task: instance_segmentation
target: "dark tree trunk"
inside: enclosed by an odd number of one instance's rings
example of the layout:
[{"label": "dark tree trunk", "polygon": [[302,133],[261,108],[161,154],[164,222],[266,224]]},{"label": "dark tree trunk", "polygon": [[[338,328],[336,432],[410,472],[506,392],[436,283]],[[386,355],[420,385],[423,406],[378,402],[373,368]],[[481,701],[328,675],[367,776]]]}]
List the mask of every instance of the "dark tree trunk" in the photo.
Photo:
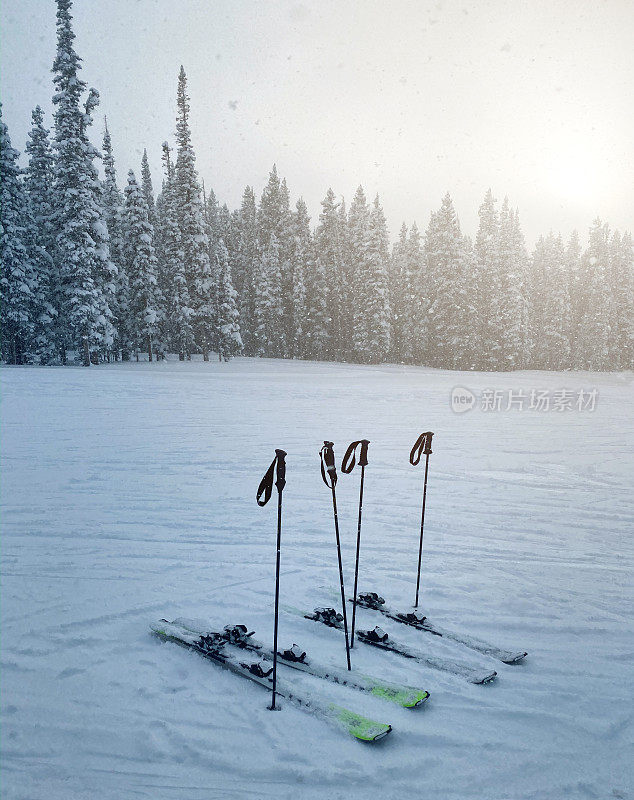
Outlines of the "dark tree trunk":
[{"label": "dark tree trunk", "polygon": [[88,335],[86,333],[83,338],[83,367],[89,367],[91,362],[89,343]]}]

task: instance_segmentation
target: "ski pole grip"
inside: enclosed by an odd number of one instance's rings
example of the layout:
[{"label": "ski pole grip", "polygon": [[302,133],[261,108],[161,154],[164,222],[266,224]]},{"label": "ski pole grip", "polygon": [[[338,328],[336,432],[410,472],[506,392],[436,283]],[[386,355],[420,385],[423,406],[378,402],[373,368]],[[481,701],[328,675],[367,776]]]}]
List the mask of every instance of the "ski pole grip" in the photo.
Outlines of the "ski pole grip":
[{"label": "ski pole grip", "polygon": [[[329,441],[324,441],[324,444],[320,452],[321,464],[321,472],[323,481],[329,488],[333,488],[336,485],[337,477],[334,452],[334,443]],[[327,470],[331,483],[329,484],[325,474]]]},{"label": "ski pole grip", "polygon": [[346,452],[342,461],[341,469],[344,474],[349,474],[354,468],[356,463],[356,452],[358,447],[361,445],[358,464],[361,466],[367,466],[368,462],[367,456],[369,440],[358,440],[350,444]]},{"label": "ski pole grip", "polygon": [[420,459],[423,454],[428,455],[432,453],[431,447],[433,432],[429,431],[421,434],[418,438],[411,450],[409,459],[411,465],[416,466],[420,461]]},{"label": "ski pole grip", "polygon": [[286,482],[286,465],[285,460],[287,453],[280,449],[276,449],[276,487],[280,493],[281,493],[285,486]]},{"label": "ski pole grip", "polygon": [[280,493],[286,484],[285,477],[286,470],[285,459],[287,453],[279,448],[275,450],[276,455],[260,483],[256,495],[256,501],[261,508],[266,505],[272,496],[273,480],[276,473],[276,479],[275,485]]},{"label": "ski pole grip", "polygon": [[369,440],[360,440],[361,447],[360,452],[358,464],[363,467],[368,465],[368,452]]}]

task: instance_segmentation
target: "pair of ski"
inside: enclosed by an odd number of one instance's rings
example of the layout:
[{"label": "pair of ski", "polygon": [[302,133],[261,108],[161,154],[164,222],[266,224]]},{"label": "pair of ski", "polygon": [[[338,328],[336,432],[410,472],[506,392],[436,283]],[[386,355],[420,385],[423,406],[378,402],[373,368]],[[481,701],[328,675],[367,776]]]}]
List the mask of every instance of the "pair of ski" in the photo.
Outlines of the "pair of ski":
[{"label": "pair of ski", "polygon": [[[272,655],[272,651],[253,639],[245,626],[226,626],[222,632],[208,631],[204,624],[195,620],[178,619],[171,622],[164,620],[151,626],[151,630],[161,639],[173,642],[192,650],[242,676],[268,689],[272,686],[272,663],[268,660]],[[278,654],[278,662],[291,668],[386,699],[406,708],[418,707],[428,699],[430,693],[409,687],[392,684],[355,672],[350,673],[323,666],[309,660],[301,649],[295,646]],[[297,691],[287,684],[280,684],[278,679],[277,693],[298,707],[314,714],[359,740],[373,742],[385,737],[392,729],[389,724],[376,722],[333,703],[329,703]]]},{"label": "pair of ski", "polygon": [[496,659],[506,664],[516,664],[527,656],[527,651],[510,651],[496,647],[476,638],[463,634],[458,634],[447,630],[435,625],[417,609],[407,612],[401,612],[386,605],[384,599],[372,591],[371,593],[357,594],[356,606],[380,612],[391,619],[439,637],[454,641],[468,648]]},{"label": "pair of ski", "polygon": [[[357,630],[355,634],[357,640],[386,651],[394,652],[404,657],[412,660],[426,667],[459,676],[474,684],[488,684],[498,676],[496,671],[480,670],[461,662],[431,656],[410,647],[405,643],[393,640],[381,627],[377,626],[371,630]],[[303,614],[305,618],[338,630],[343,630],[343,615],[332,608],[319,607],[311,614]]]}]

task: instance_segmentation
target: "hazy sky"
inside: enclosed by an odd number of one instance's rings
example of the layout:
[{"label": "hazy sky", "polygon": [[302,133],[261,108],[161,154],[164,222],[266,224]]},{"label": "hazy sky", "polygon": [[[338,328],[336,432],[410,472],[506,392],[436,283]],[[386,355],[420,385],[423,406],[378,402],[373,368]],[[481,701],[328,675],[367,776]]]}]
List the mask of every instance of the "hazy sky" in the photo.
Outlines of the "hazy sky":
[{"label": "hazy sky", "polygon": [[[475,234],[478,208],[487,187],[519,208],[528,244],[552,228],[567,235],[575,226],[584,235],[596,214],[620,229],[634,227],[633,0],[509,0],[432,2],[408,0],[75,0],[76,47],[85,65],[81,76],[102,95],[95,140],[102,138],[102,115],[107,113],[121,184],[129,167],[137,169],[143,148],[147,147],[156,187],[160,186],[160,145],[166,139],[173,141],[177,73],[182,62],[188,75],[193,135],[201,176],[231,208],[238,206],[245,184],[252,184],[259,196],[273,161],[287,178],[293,201],[302,193],[315,221],[328,185],[349,202],[359,182],[372,198],[378,191],[394,235],[403,220],[424,226],[449,189],[466,233]],[[23,151],[32,106],[40,103],[50,115],[51,67],[55,51],[55,3],[51,0],[2,0],[1,97],[14,146]]]}]

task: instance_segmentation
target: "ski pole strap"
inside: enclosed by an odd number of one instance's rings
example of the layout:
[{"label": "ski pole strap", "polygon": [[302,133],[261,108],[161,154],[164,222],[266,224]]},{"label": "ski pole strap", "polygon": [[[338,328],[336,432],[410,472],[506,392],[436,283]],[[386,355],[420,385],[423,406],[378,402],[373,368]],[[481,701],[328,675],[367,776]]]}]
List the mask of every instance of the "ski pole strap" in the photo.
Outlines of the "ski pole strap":
[{"label": "ski pole strap", "polygon": [[285,458],[287,453],[280,449],[276,449],[276,455],[259,485],[256,497],[257,504],[262,507],[266,505],[270,499],[272,494],[273,483],[274,475],[276,478],[275,485],[281,494],[286,482],[285,477],[286,471]]},{"label": "ski pole strap", "polygon": [[411,450],[409,459],[411,465],[416,466],[419,462],[422,454],[428,455],[432,453],[431,446],[433,434],[430,430],[421,434]]},{"label": "ski pole strap", "polygon": [[[329,441],[324,441],[324,445],[320,451],[321,469],[322,478],[325,484],[328,488],[332,488],[336,485],[337,479],[334,452],[334,443]],[[330,483],[326,475],[326,471],[330,479]]]},{"label": "ski pole strap", "polygon": [[353,470],[356,463],[356,451],[360,444],[359,462],[358,460],[359,466],[367,466],[368,462],[367,454],[368,450],[369,440],[360,440],[351,443],[346,452],[342,462],[341,469],[343,473],[348,474]]}]

